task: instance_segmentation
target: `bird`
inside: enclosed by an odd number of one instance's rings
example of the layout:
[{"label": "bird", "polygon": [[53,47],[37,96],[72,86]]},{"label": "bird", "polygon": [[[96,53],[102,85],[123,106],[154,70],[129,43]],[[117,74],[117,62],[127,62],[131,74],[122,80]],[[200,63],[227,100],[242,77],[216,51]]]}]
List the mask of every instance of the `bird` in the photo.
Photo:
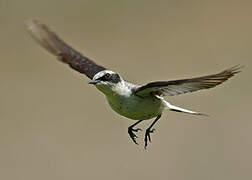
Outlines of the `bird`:
[{"label": "bird", "polygon": [[154,119],[148,128],[146,128],[144,138],[143,137],[145,150],[147,146],[151,141],[151,135],[155,130],[154,126],[161,117],[163,112],[166,110],[181,112],[194,115],[207,115],[202,113],[185,109],[171,104],[163,98],[166,96],[173,96],[192,92],[204,89],[212,88],[222,83],[241,71],[241,66],[239,65],[229,68],[215,74],[198,77],[184,79],[163,81],[153,81],[143,85],[138,85],[125,81],[118,73],[97,64],[95,62],[74,49],[64,41],[46,25],[37,20],[32,19],[25,22],[27,30],[33,39],[50,53],[57,57],[58,60],[69,65],[73,69],[87,76],[91,80],[87,83],[93,85],[104,94],[108,103],[113,110],[119,114],[134,121],[134,123],[128,127],[128,135],[135,144],[139,144],[136,140],[138,137],[136,133],[142,129],[134,127],[145,120]]}]

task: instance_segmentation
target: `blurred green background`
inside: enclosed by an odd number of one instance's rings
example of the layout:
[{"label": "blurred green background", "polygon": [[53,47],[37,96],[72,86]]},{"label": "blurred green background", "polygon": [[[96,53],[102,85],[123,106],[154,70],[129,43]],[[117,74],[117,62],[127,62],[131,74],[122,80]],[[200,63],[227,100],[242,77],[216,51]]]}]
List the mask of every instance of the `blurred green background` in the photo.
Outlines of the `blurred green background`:
[{"label": "blurred green background", "polygon": [[[199,1],[175,0],[162,1],[132,0],[78,0],[74,1],[64,0],[0,0],[0,47],[1,51],[0,58],[1,63],[0,70],[0,180],[44,180],[115,179],[126,180],[130,179],[215,180],[250,180],[252,176],[252,150],[251,95],[252,35],[251,11],[252,1],[218,0]],[[222,85],[212,89],[190,94],[165,98],[176,105],[209,114],[211,117],[201,117],[166,111],[156,127],[157,131],[152,137],[153,141],[145,152],[143,145],[143,132],[138,133],[140,145],[136,146],[128,137],[127,127],[134,122],[115,114],[107,104],[103,95],[87,83],[88,79],[58,61],[35,43],[25,31],[24,20],[35,18],[47,24],[72,46],[104,66],[117,71],[126,79],[134,83],[143,84],[151,80],[166,80],[184,78],[215,73],[238,64],[245,65],[244,71]],[[146,128],[152,121],[147,121],[138,127]]]}]

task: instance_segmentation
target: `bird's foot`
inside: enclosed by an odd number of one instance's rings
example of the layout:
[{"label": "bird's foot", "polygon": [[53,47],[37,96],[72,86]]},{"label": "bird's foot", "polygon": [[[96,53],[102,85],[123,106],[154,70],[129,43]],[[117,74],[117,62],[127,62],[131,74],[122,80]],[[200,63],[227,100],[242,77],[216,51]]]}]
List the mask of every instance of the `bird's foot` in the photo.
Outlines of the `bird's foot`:
[{"label": "bird's foot", "polygon": [[154,133],[155,129],[152,129],[148,128],[147,130],[146,128],[145,139],[144,137],[145,144],[144,148],[146,149],[148,144],[148,141],[151,142],[151,138],[150,133]]},{"label": "bird's foot", "polygon": [[134,143],[138,145],[137,141],[136,143],[136,138],[138,138],[138,136],[135,136],[137,135],[133,132],[137,132],[142,130],[140,128],[134,129],[130,126],[128,129],[128,133],[130,137],[133,141]]}]

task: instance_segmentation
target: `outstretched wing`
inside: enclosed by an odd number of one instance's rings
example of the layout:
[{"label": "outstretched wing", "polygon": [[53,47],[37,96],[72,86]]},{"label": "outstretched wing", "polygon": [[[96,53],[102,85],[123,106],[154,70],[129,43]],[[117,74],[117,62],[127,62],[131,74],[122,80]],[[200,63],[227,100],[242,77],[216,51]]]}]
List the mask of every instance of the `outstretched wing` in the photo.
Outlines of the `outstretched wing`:
[{"label": "outstretched wing", "polygon": [[222,83],[227,80],[231,77],[240,72],[240,67],[236,66],[229,69],[227,69],[219,73],[211,75],[194,78],[188,79],[174,80],[170,81],[166,81],[152,82],[140,87],[136,89],[135,94],[143,97],[152,95],[169,96],[177,95],[196,91],[198,90],[211,88],[216,86]]},{"label": "outstretched wing", "polygon": [[92,79],[95,74],[106,69],[103,67],[98,65],[88,58],[82,55],[68,45],[62,40],[53,32],[49,29],[46,25],[42,24],[35,20],[33,20],[26,22],[26,23],[28,31],[33,38],[43,47],[48,51],[54,55],[58,57],[59,60],[65,63],[69,64],[69,66],[78,71],[84,74],[91,79]]}]

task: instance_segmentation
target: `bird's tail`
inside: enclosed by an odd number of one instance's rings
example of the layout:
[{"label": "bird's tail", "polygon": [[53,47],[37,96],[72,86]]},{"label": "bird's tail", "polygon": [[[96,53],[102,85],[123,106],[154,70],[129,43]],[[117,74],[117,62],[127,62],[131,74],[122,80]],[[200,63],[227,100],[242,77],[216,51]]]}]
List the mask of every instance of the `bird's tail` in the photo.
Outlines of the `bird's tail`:
[{"label": "bird's tail", "polygon": [[168,109],[172,111],[180,112],[196,115],[200,115],[209,116],[209,115],[198,112],[193,111],[185,109],[172,105],[163,99],[162,99],[165,105],[166,105],[166,109]]}]

